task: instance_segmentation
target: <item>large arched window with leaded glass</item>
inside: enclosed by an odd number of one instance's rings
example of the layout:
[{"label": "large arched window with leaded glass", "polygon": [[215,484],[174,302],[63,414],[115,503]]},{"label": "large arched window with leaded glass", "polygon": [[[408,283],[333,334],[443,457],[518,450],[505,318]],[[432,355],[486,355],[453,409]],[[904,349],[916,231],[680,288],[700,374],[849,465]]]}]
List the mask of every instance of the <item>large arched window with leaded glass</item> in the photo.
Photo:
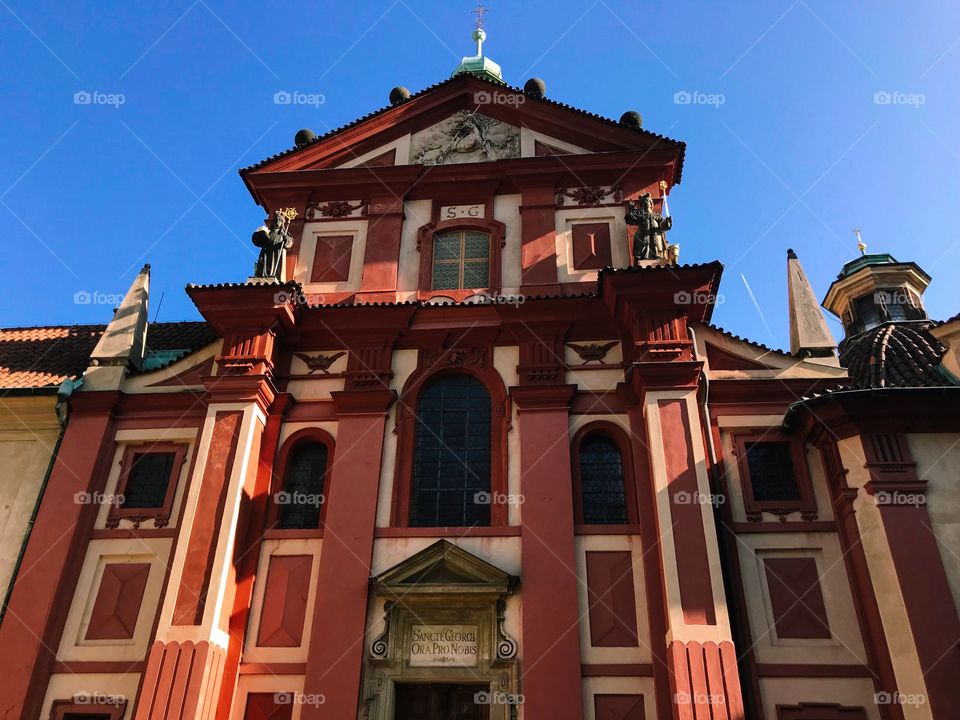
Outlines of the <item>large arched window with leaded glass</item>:
[{"label": "large arched window with leaded glass", "polygon": [[577,523],[592,525],[606,525],[629,524],[637,522],[637,513],[634,490],[629,480],[632,474],[628,447],[619,429],[605,428],[588,428],[576,436],[573,449],[575,490],[575,514]]},{"label": "large arched window with leaded glass", "polygon": [[434,235],[433,248],[432,290],[475,289],[490,287],[490,234],[476,230],[467,229],[441,232]]},{"label": "large arched window with leaded glass", "polygon": [[412,527],[485,526],[491,523],[491,400],[485,385],[471,375],[451,374],[435,378],[426,385],[420,394],[416,409],[409,522]]}]

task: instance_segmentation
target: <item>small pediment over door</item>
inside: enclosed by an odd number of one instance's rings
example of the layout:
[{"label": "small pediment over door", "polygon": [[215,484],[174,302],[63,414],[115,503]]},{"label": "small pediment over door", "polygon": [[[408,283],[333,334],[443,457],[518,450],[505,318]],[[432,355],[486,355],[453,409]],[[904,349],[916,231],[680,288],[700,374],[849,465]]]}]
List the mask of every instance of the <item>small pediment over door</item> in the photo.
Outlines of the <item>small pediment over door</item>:
[{"label": "small pediment over door", "polygon": [[428,594],[492,596],[499,596],[512,592],[518,581],[516,577],[446,540],[441,540],[373,578],[372,581],[376,594],[385,597],[405,597]]}]

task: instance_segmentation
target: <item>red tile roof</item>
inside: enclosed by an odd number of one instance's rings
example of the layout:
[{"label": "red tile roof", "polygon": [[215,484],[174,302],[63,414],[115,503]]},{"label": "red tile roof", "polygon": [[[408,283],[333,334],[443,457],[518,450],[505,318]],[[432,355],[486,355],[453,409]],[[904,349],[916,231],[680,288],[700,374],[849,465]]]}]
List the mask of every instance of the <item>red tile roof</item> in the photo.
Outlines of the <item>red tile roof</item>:
[{"label": "red tile roof", "polygon": [[[66,379],[77,379],[87,368],[90,356],[106,325],[75,325],[19,328],[0,328],[0,388],[23,388],[56,387]],[[147,340],[148,350],[199,349],[215,339],[214,331],[204,322],[151,323],[148,330]]]},{"label": "red tile roof", "polygon": [[844,340],[839,349],[840,364],[847,368],[853,385],[858,388],[899,387],[938,387],[956,385],[957,381],[942,367],[941,361],[946,351],[945,346],[929,333],[930,321],[886,323],[868,331]]}]

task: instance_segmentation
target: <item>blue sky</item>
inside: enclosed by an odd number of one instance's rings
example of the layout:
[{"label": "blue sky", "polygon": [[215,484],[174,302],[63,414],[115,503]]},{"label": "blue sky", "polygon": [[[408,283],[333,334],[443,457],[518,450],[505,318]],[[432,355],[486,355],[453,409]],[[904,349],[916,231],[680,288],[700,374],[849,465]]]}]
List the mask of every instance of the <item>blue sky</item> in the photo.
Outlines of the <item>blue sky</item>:
[{"label": "blue sky", "polygon": [[[167,321],[199,317],[183,291],[185,283],[240,281],[249,275],[255,255],[248,237],[263,218],[235,171],[291,145],[296,129],[310,127],[320,134],[387,104],[389,88],[401,83],[415,92],[448,76],[462,55],[471,54],[472,2],[225,2],[221,0],[75,3],[1,0],[0,9],[2,81],[0,85],[0,212],[6,228],[5,280],[0,286],[0,325],[99,323],[110,319],[113,295],[122,294],[143,262],[153,264],[153,313]],[[935,278],[925,297],[930,315],[941,320],[960,311],[955,283],[960,269],[960,3],[842,3],[811,1],[738,2],[489,1],[486,53],[502,66],[506,81],[517,86],[533,75],[546,79],[548,97],[613,118],[630,108],[642,112],[645,128],[688,142],[683,181],[671,194],[672,242],[680,242],[684,263],[720,259],[726,267],[715,323],[777,348],[788,345],[785,249],[796,249],[820,298],[843,263],[856,255],[853,227],[859,225],[870,250],[917,262]],[[278,90],[318,95],[315,105],[276,105]]]}]

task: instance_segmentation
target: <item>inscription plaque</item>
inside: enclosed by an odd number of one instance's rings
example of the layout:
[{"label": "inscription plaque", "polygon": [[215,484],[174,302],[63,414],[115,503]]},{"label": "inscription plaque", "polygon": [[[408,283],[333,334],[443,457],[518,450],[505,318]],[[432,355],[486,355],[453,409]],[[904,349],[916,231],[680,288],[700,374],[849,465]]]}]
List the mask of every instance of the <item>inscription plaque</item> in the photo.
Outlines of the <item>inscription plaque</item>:
[{"label": "inscription plaque", "polygon": [[410,646],[409,665],[415,667],[473,667],[477,665],[478,644],[477,640],[478,630],[476,626],[466,625],[413,625]]}]

